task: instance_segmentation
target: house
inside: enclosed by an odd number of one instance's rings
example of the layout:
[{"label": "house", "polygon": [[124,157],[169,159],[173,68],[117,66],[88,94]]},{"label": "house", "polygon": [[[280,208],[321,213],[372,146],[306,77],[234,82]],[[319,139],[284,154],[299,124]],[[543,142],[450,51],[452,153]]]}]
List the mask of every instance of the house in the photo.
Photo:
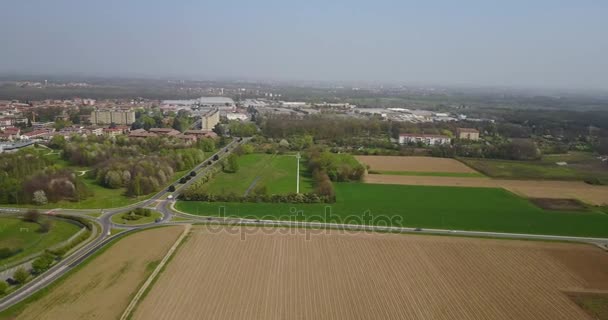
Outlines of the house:
[{"label": "house", "polygon": [[204,138],[216,138],[217,136],[217,134],[215,132],[206,130],[186,130],[184,133],[184,135],[192,135],[197,137],[197,139]]},{"label": "house", "polygon": [[54,131],[54,129],[40,129],[25,133],[24,134],[20,136],[21,140],[42,139],[49,139],[52,135]]},{"label": "house", "polygon": [[92,135],[99,136],[103,135],[103,127],[90,127],[86,129],[88,129]]},{"label": "house", "polygon": [[11,134],[11,135],[19,137],[18,136],[20,135],[21,129],[16,127],[7,127],[2,131],[5,133]]},{"label": "house", "polygon": [[104,135],[106,135],[110,137],[114,137],[118,135],[120,135],[124,133],[123,129],[119,128],[104,128],[103,131]]},{"label": "house", "polygon": [[144,129],[135,129],[137,130],[132,130],[129,134],[129,138],[141,138],[154,137],[158,137],[158,134],[152,132],[148,132]]},{"label": "house", "polygon": [[176,135],[175,137],[186,142],[190,143],[194,143],[197,141],[197,137],[193,135],[179,134],[180,135]]},{"label": "house", "polygon": [[479,131],[475,129],[471,128],[458,128],[457,131],[457,137],[460,139],[467,140],[471,140],[475,141],[479,140]]},{"label": "house", "polygon": [[177,130],[170,128],[153,128],[149,129],[149,132],[152,133],[159,135],[176,136],[180,134],[181,133]]},{"label": "house", "polygon": [[442,135],[420,134],[400,134],[399,139],[399,144],[421,143],[427,145],[435,145],[450,144],[451,140],[450,137]]}]

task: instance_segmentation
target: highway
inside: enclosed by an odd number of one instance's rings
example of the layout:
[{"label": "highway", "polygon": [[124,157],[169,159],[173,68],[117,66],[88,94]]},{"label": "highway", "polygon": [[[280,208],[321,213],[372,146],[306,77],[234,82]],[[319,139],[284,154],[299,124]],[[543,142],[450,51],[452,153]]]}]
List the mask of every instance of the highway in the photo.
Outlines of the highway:
[{"label": "highway", "polygon": [[[226,157],[239,145],[248,142],[247,138],[234,140],[229,144],[198,165],[193,170],[198,174],[182,185],[175,181],[176,192],[168,192],[166,188],[147,199],[124,207],[99,209],[53,209],[53,213],[83,217],[95,222],[94,238],[83,245],[66,258],[60,261],[47,271],[6,296],[0,299],[0,312],[25,299],[34,293],[50,284],[76,267],[100,249],[114,240],[132,232],[161,225],[173,225],[197,223],[218,224],[240,226],[304,228],[327,229],[331,231],[363,231],[462,236],[517,239],[555,241],[566,241],[590,243],[608,249],[608,238],[583,237],[493,232],[416,228],[392,226],[382,226],[347,224],[299,221],[288,221],[230,218],[193,215],[177,211],[173,206],[174,200],[182,189],[183,190],[194,183],[210,169],[209,163],[216,155],[219,161]],[[114,224],[111,220],[112,215],[117,214],[144,207],[153,208],[163,214],[161,221],[142,225],[127,226]],[[12,214],[24,212],[28,209],[16,208],[0,208],[0,213],[8,213]],[[96,218],[87,214],[100,211],[101,215]],[[180,222],[170,221],[173,216],[183,218]],[[112,229],[123,229],[118,233],[113,235],[109,234]],[[174,199],[166,199],[171,194]]]}]

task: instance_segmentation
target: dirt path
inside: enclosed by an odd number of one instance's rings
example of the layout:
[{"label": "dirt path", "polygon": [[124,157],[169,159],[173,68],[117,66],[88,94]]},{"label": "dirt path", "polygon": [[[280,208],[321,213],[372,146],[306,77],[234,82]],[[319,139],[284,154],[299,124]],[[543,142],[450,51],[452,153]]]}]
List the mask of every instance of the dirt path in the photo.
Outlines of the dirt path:
[{"label": "dirt path", "polygon": [[506,180],[498,179],[466,177],[468,178],[448,177],[414,176],[382,175],[369,174],[365,178],[366,183],[388,184],[411,185],[444,186],[475,187],[503,188],[520,195],[524,197],[539,198],[559,198],[578,199],[584,202],[595,205],[604,205],[608,204],[608,186],[595,186],[576,181],[552,181],[546,180],[542,181],[530,180]]},{"label": "dirt path", "polygon": [[153,272],[139,290],[125,310],[122,315],[120,319],[123,320],[129,319],[128,318],[140,299],[164,267],[177,248],[188,234],[193,226],[187,223],[182,234],[169,250],[161,262],[157,266]]},{"label": "dirt path", "polygon": [[261,176],[257,176],[249,186],[245,192],[244,195],[245,197],[248,196],[249,192],[254,188],[257,183],[261,178]]}]

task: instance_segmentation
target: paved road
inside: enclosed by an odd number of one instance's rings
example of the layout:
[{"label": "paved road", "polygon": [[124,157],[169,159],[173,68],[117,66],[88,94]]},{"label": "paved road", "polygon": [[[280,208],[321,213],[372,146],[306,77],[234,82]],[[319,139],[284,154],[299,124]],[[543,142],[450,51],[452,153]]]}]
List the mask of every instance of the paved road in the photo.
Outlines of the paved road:
[{"label": "paved road", "polygon": [[[227,156],[239,145],[248,141],[248,139],[235,139],[235,140],[201,163],[193,169],[198,174],[185,184],[174,183],[176,190],[173,194],[164,189],[148,199],[124,207],[101,209],[101,215],[97,218],[87,215],[93,212],[99,212],[100,209],[83,210],[55,209],[51,211],[63,214],[84,217],[97,222],[97,236],[92,240],[58,263],[46,272],[0,300],[0,311],[28,297],[32,294],[48,285],[71,270],[111,241],[134,231],[161,225],[175,225],[187,223],[202,223],[229,224],[254,226],[325,228],[349,231],[366,231],[450,235],[501,238],[584,242],[608,246],[608,238],[578,237],[547,235],[525,234],[437,229],[426,229],[402,227],[374,226],[312,222],[283,221],[216,217],[217,216],[197,216],[179,212],[173,208],[174,200],[166,199],[170,193],[175,199],[180,192],[198,180],[209,168],[208,163],[216,156],[221,159]],[[110,219],[112,215],[141,207],[154,207],[163,214],[161,221],[143,225],[132,226],[116,225]],[[0,212],[15,213],[23,212],[28,209],[10,208],[0,208]],[[112,228],[125,229],[120,233],[110,236],[109,232]],[[173,215],[186,220],[179,222],[170,222]]]}]

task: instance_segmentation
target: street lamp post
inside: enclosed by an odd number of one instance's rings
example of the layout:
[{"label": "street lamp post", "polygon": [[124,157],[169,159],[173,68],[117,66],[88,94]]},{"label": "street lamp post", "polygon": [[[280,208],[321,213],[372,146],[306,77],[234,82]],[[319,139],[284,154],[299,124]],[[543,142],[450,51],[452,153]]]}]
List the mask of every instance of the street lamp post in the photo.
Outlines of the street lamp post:
[{"label": "street lamp post", "polygon": [[296,157],[297,161],[297,175],[296,179],[297,185],[296,193],[299,194],[300,192],[300,179],[299,175],[300,165],[300,159],[301,157],[299,151]]}]

